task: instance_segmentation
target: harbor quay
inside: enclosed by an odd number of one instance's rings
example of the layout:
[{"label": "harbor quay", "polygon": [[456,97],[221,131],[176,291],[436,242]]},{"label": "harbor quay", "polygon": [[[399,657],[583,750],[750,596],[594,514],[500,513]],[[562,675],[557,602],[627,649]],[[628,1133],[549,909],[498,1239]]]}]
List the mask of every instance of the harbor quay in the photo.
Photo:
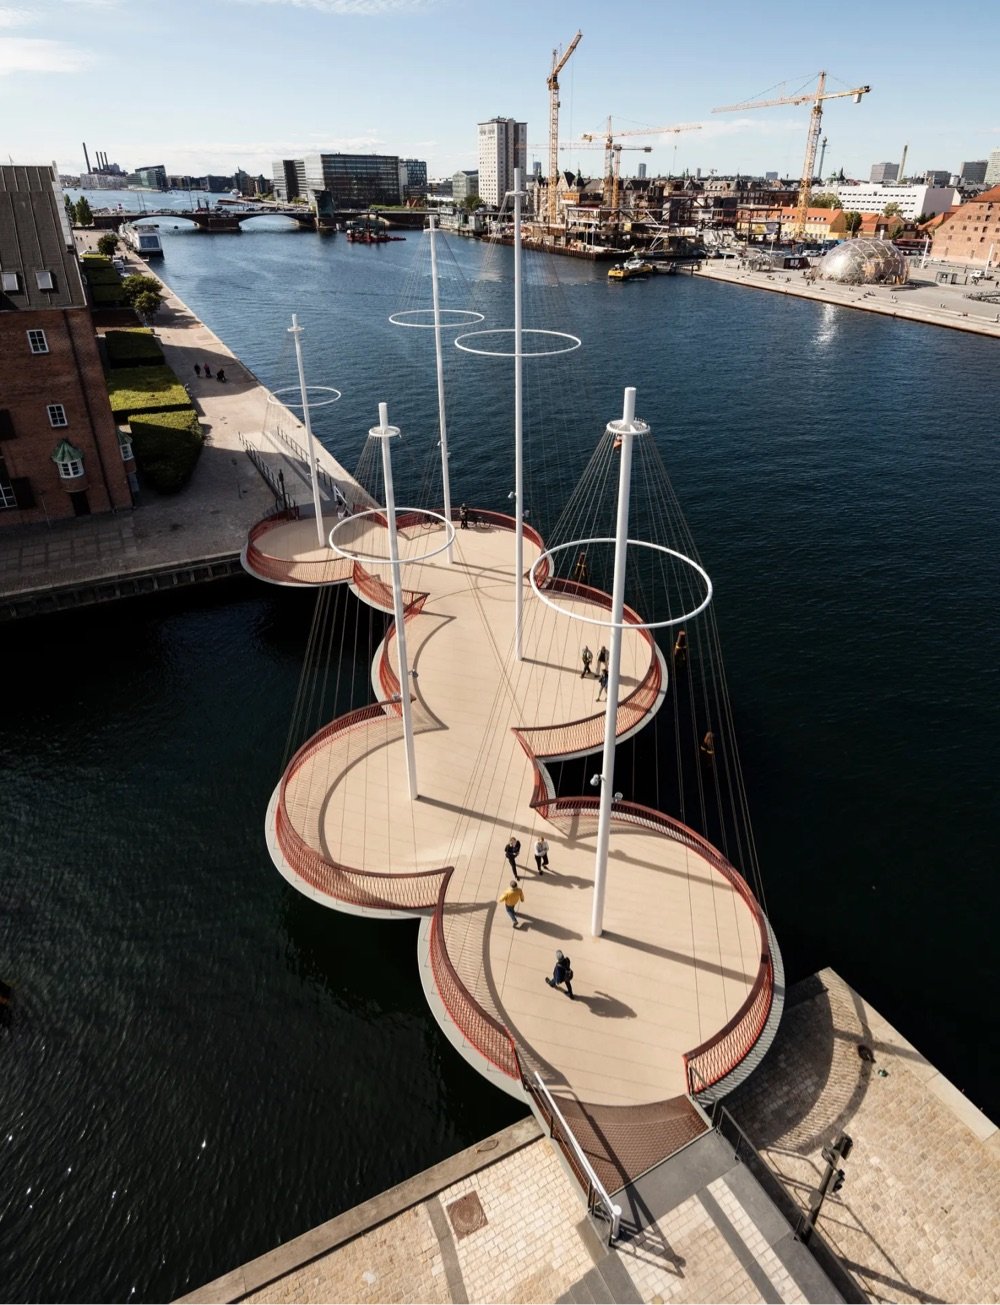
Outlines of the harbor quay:
[{"label": "harbor quay", "polygon": [[[948,328],[1000,340],[1000,303],[967,298],[970,286],[935,280],[938,271],[958,276],[962,268],[941,264],[911,271],[910,280],[901,286],[861,286],[809,280],[808,272],[775,269],[756,271],[748,269],[738,258],[703,261],[694,271],[695,275],[718,282],[791,295],[817,302],[873,312],[899,320]],[[992,284],[985,284],[979,289],[989,290]]]},{"label": "harbor quay", "polygon": [[[190,483],[177,495],[143,494],[135,508],[88,518],[7,528],[0,556],[0,620],[54,611],[185,584],[244,574],[238,558],[252,525],[274,510],[276,497],[283,487],[287,501],[311,503],[305,429],[296,414],[279,401],[162,280],[163,301],[153,327],[166,361],[188,392],[207,438]],[[332,512],[338,490],[355,501],[368,503],[368,495],[330,453],[316,441],[321,499]],[[130,274],[157,276],[147,263],[129,251],[120,252]],[[76,232],[80,254],[95,249],[100,231]],[[220,368],[226,381],[215,379]]]},{"label": "harbor quay", "polygon": [[[789,988],[783,1022],[773,1046],[750,1080],[728,1099],[712,1130],[619,1193],[623,1210],[622,1237],[609,1249],[558,1149],[530,1117],[181,1298],[185,1302],[425,1301],[442,1302],[534,1301],[752,1302],[763,1301],[995,1301],[1000,1298],[1000,1136],[996,1127],[834,971],[827,969]],[[800,1225],[826,1168],[822,1152],[843,1131],[854,1139],[842,1189],[828,1196],[808,1245]]]}]

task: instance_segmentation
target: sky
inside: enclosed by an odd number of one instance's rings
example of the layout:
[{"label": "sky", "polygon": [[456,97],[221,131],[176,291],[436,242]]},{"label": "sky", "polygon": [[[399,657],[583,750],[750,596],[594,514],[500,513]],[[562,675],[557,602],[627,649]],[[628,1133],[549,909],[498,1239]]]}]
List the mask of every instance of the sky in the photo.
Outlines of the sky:
[{"label": "sky", "polygon": [[651,175],[684,172],[801,175],[810,105],[783,105],[714,115],[713,108],[810,92],[823,68],[829,92],[871,85],[860,105],[845,97],[824,106],[825,176],[839,170],[865,181],[874,162],[899,161],[907,144],[907,175],[933,168],[957,172],[963,161],[985,159],[1000,146],[999,0],[913,0],[899,8],[853,5],[841,11],[782,0],[759,6],[728,0],[682,5],[666,0],[260,0],[0,0],[0,153],[16,163],[56,163],[61,173],[83,170],[83,141],[126,169],[159,163],[175,173],[272,173],[272,160],[322,151],[395,154],[427,160],[430,178],[477,166],[477,123],[499,115],[528,123],[529,156],[547,169],[548,91],[553,49],[567,47],[579,28],[583,37],[560,75],[560,165],[599,177],[603,153],[582,148],[582,133],[604,134],[609,114],[615,131],[695,124],[698,130],[642,135],[622,144],[651,144],[652,153],[622,152],[622,174],[633,175],[640,160]]}]

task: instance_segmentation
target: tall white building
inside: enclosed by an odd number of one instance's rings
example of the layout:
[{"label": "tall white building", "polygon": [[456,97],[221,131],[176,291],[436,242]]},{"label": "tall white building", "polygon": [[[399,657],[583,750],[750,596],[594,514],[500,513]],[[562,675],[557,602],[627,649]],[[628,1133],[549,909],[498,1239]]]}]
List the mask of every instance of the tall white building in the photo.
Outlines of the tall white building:
[{"label": "tall white building", "polygon": [[933,187],[925,185],[884,185],[869,183],[845,184],[837,185],[835,191],[844,210],[865,213],[881,214],[889,203],[897,204],[904,219],[911,221],[923,214],[930,217],[947,211],[959,202],[959,196],[952,187]]},{"label": "tall white building", "polygon": [[995,149],[990,154],[984,180],[987,186],[994,186],[1000,184],[1000,149]]},{"label": "tall white building", "polygon": [[522,169],[522,174],[526,176],[527,146],[527,124],[513,119],[498,117],[478,125],[479,155],[479,193],[484,202],[495,207],[500,207],[507,192],[513,189],[515,167]]}]

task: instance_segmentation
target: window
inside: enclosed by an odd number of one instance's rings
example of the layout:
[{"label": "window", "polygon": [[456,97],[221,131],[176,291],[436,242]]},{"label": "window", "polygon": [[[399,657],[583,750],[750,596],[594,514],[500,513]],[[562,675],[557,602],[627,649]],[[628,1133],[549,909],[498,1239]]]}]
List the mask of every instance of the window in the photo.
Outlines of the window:
[{"label": "window", "polygon": [[66,417],[64,406],[60,404],[49,404],[47,409],[50,425],[55,428],[68,426],[68,421]]},{"label": "window", "polygon": [[0,510],[16,508],[17,504],[16,497],[13,486],[6,477],[6,471],[0,475]]},{"label": "window", "polygon": [[55,282],[52,272],[47,270],[36,271],[36,282],[39,290],[55,290]]},{"label": "window", "polygon": [[4,272],[2,275],[2,290],[6,293],[18,293],[20,289],[20,281],[18,272]]},{"label": "window", "polygon": [[68,459],[57,464],[59,472],[60,478],[65,479],[75,479],[83,476],[84,470],[82,461],[78,459]]},{"label": "window", "polygon": [[47,354],[49,350],[44,330],[38,329],[27,330],[27,336],[31,353],[34,354]]}]

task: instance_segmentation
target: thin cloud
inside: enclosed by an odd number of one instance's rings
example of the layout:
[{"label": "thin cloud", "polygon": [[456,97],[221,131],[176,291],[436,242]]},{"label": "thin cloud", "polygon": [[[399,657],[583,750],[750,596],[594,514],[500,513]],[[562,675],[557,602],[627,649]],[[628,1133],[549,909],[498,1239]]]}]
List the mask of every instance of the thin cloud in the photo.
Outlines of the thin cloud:
[{"label": "thin cloud", "polygon": [[294,8],[307,9],[316,12],[339,16],[377,17],[388,15],[419,12],[431,8],[435,0],[239,0],[243,3],[268,4],[283,4]]},{"label": "thin cloud", "polygon": [[49,72],[58,73],[75,72],[87,67],[93,62],[93,56],[90,52],[59,41],[43,39],[2,37],[0,41],[0,76],[24,72],[41,73]]},{"label": "thin cloud", "polygon": [[3,6],[0,10],[0,29],[27,25],[33,18],[32,11]]}]

